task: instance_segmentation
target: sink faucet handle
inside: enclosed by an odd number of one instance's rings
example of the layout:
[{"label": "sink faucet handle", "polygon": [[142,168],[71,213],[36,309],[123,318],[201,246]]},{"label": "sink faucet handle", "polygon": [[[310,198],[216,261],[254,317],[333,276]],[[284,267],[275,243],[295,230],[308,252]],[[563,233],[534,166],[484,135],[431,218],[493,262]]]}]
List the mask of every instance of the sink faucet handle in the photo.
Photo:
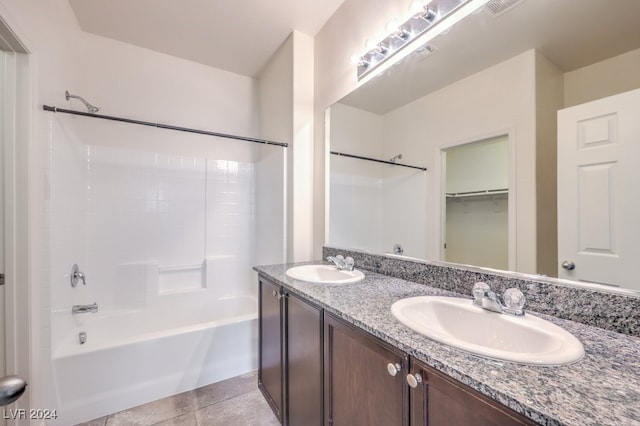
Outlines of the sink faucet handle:
[{"label": "sink faucet handle", "polygon": [[524,315],[524,308],[526,301],[524,294],[520,290],[516,288],[509,288],[504,292],[503,297],[504,311],[511,314],[516,315]]},{"label": "sink faucet handle", "polygon": [[345,269],[348,271],[353,271],[355,263],[354,259],[351,257],[347,257],[345,260]]},{"label": "sink faucet handle", "polygon": [[487,296],[489,292],[491,292],[489,285],[484,282],[476,282],[472,289],[472,294],[474,298],[474,304],[481,307],[481,299]]}]

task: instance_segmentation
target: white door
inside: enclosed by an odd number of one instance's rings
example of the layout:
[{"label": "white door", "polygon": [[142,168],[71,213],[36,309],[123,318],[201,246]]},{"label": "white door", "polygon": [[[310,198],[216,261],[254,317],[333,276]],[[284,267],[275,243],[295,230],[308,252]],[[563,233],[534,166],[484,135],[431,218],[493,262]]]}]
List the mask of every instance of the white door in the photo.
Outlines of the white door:
[{"label": "white door", "polygon": [[563,278],[640,289],[640,281],[635,273],[640,255],[640,89],[558,111],[558,277]]},{"label": "white door", "polygon": [[[4,191],[5,182],[4,169],[4,139],[6,135],[0,135],[0,377],[5,376],[6,366],[5,354],[6,352],[5,342],[6,338],[5,333],[5,318],[6,314],[5,303],[5,287],[4,283],[5,265],[5,261],[4,244],[5,240],[4,229]],[[5,60],[6,53],[0,50],[0,126],[5,132],[8,126],[6,112],[6,101],[7,96],[5,96],[7,78],[5,78],[6,68]]]},{"label": "white door", "polygon": [[[0,281],[0,407],[10,404],[22,395],[25,390],[26,384],[22,379],[15,375],[5,376],[7,372],[7,322],[8,312],[7,307],[11,305],[6,300],[12,301],[4,281],[7,264],[7,253],[13,254],[13,250],[7,250],[5,229],[11,230],[11,226],[5,226],[6,196],[8,162],[10,147],[14,137],[15,97],[16,92],[15,75],[15,54],[7,53],[0,50]],[[6,410],[0,420],[0,425],[11,424],[16,424],[16,420],[8,420]]]}]

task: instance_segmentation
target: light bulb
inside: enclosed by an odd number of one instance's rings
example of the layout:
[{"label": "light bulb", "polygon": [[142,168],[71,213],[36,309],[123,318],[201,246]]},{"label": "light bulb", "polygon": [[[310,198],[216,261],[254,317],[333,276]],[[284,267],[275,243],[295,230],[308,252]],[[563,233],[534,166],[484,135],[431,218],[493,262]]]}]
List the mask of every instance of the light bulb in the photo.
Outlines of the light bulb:
[{"label": "light bulb", "polygon": [[416,15],[422,12],[426,7],[428,5],[433,1],[431,0],[414,0],[410,3],[409,10],[412,16]]},{"label": "light bulb", "polygon": [[397,32],[400,27],[402,23],[401,23],[399,19],[395,18],[389,21],[386,25],[385,29],[386,29],[387,34],[391,34]]},{"label": "light bulb", "polygon": [[376,48],[376,42],[372,39],[367,39],[365,42],[365,51],[368,52]]},{"label": "light bulb", "polygon": [[419,14],[421,18],[431,23],[432,22],[437,18],[437,11],[433,8],[429,6],[428,6],[423,9],[423,11]]}]

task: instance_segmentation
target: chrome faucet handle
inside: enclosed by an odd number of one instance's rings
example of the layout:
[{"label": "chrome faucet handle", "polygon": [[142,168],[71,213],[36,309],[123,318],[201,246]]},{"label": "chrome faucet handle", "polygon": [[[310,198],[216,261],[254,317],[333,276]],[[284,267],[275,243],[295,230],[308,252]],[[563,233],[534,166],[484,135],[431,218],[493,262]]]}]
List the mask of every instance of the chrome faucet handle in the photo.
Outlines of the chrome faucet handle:
[{"label": "chrome faucet handle", "polygon": [[473,304],[478,306],[482,306],[482,299],[487,297],[491,290],[488,284],[484,282],[476,282],[472,289],[472,294],[474,299]]},{"label": "chrome faucet handle", "polygon": [[355,262],[353,258],[351,257],[347,257],[345,260],[345,267],[344,269],[348,271],[353,271],[354,269]]},{"label": "chrome faucet handle", "polygon": [[515,288],[509,288],[504,292],[503,297],[503,312],[518,316],[524,315],[524,309],[523,309],[526,304],[526,300],[524,295],[519,289]]},{"label": "chrome faucet handle", "polygon": [[72,287],[75,288],[77,285],[79,280],[81,280],[84,286],[85,284],[86,286],[86,278],[85,274],[80,271],[78,265],[74,264],[71,271],[70,276],[70,282]]}]

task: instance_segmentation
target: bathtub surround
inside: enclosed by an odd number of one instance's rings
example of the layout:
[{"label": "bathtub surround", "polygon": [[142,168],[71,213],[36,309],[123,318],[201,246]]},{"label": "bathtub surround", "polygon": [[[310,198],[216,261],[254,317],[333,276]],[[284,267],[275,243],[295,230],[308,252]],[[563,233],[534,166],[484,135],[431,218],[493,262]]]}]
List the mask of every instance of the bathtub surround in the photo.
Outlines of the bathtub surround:
[{"label": "bathtub surround", "polygon": [[[185,392],[254,370],[257,364],[257,300],[250,297],[220,300],[199,297],[200,304],[190,300],[182,306],[173,304],[171,316],[168,309],[149,310],[127,313],[116,312],[98,319],[86,318],[81,328],[87,332],[87,343],[80,345],[70,336],[54,351],[53,365],[56,378],[57,394],[61,402],[59,411],[61,422],[52,424],[68,425],[116,412],[178,393]],[[183,315],[186,310],[191,315]]]},{"label": "bathtub surround", "polygon": [[[542,314],[535,314],[569,331],[583,343],[586,353],[583,359],[573,364],[553,367],[530,366],[480,357],[437,342],[409,329],[393,317],[390,308],[395,301],[408,297],[432,295],[443,296],[461,296],[448,290],[368,271],[366,266],[382,267],[379,259],[363,256],[360,252],[340,251],[345,255],[351,255],[365,272],[365,279],[358,283],[339,285],[314,284],[287,278],[286,271],[293,264],[261,266],[254,268],[268,279],[283,286],[285,292],[291,293],[324,309],[326,314],[334,315],[386,342],[417,359],[540,424],[549,426],[624,425],[636,424],[640,419],[640,408],[637,403],[640,398],[640,342],[638,338]],[[337,254],[337,250],[326,248],[325,255]]]},{"label": "bathtub surround", "polygon": [[503,293],[506,289],[514,287],[523,292],[527,301],[525,309],[632,336],[640,336],[640,294],[624,294],[577,287],[562,282],[562,280],[498,271],[493,271],[486,268],[457,266],[440,262],[405,259],[399,257],[378,255],[361,251],[340,249],[324,246],[323,258],[340,254],[353,257],[358,268],[470,296],[473,284],[479,281],[486,282],[496,293]]},{"label": "bathtub surround", "polygon": [[[257,368],[257,305],[250,266],[258,259],[284,261],[284,257],[265,256],[255,241],[269,228],[283,228],[285,156],[283,147],[261,145],[204,136],[68,116],[50,114],[47,118],[53,135],[50,141],[51,193],[51,243],[61,249],[51,251],[52,310],[51,335],[52,368],[59,419],[52,425],[76,423],[222,380]],[[80,263],[88,284],[71,287],[68,276],[71,263]],[[71,315],[71,305],[99,303],[100,312]],[[79,333],[85,333],[87,343],[79,344]]]}]

